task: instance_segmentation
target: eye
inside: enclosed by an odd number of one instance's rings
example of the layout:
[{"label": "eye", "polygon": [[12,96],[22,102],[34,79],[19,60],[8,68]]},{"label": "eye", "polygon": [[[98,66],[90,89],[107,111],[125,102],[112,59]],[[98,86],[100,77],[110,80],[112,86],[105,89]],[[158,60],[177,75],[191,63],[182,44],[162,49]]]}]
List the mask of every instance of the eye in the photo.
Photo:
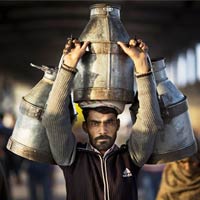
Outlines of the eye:
[{"label": "eye", "polygon": [[105,122],[105,125],[110,126],[114,126],[116,124],[116,120],[112,119],[108,120]]},{"label": "eye", "polygon": [[101,122],[93,121],[89,121],[88,124],[90,127],[98,127],[100,123]]}]

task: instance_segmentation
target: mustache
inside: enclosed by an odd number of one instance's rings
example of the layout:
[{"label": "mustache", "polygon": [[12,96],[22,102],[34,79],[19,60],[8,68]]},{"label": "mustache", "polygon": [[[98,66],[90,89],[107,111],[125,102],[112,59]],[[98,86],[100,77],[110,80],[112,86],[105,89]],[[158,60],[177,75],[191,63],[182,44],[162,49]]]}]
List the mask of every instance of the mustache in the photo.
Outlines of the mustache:
[{"label": "mustache", "polygon": [[97,137],[96,136],[95,141],[102,139],[111,139],[111,137],[107,135],[101,135]]}]

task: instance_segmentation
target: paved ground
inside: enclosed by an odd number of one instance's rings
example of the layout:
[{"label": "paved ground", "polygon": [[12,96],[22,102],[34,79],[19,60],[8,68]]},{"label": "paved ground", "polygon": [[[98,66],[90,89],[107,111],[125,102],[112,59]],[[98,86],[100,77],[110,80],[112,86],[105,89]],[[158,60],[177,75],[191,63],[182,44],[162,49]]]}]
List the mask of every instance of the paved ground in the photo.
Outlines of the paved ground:
[{"label": "paved ground", "polygon": [[[22,183],[20,184],[16,184],[16,181],[14,175],[11,179],[11,190],[13,198],[13,200],[29,200],[29,196],[27,188],[27,177],[25,172],[22,172],[21,175]],[[54,183],[53,192],[54,198],[51,200],[65,200],[66,198],[65,193],[66,195],[65,189],[65,185],[63,175],[61,169],[56,166],[55,165],[54,176]],[[42,198],[38,200],[43,200]]]}]

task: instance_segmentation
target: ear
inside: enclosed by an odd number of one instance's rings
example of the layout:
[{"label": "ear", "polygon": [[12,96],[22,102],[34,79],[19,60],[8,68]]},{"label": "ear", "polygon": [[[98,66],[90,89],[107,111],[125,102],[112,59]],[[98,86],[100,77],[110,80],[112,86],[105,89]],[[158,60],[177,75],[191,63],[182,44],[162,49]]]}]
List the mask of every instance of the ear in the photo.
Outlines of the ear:
[{"label": "ear", "polygon": [[85,121],[82,122],[82,127],[85,132],[88,133],[87,125]]},{"label": "ear", "polygon": [[119,130],[120,126],[120,119],[117,119],[117,132]]}]

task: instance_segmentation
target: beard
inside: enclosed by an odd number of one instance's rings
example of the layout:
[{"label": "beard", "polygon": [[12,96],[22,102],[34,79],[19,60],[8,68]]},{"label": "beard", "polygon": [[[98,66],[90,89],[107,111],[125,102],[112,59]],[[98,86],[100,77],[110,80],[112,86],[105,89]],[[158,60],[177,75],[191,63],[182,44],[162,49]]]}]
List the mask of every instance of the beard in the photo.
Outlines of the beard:
[{"label": "beard", "polygon": [[99,136],[95,138],[90,138],[90,141],[94,148],[95,147],[97,150],[102,151],[106,151],[110,148],[111,148],[114,143],[115,138],[113,138],[107,135],[103,135]]}]

